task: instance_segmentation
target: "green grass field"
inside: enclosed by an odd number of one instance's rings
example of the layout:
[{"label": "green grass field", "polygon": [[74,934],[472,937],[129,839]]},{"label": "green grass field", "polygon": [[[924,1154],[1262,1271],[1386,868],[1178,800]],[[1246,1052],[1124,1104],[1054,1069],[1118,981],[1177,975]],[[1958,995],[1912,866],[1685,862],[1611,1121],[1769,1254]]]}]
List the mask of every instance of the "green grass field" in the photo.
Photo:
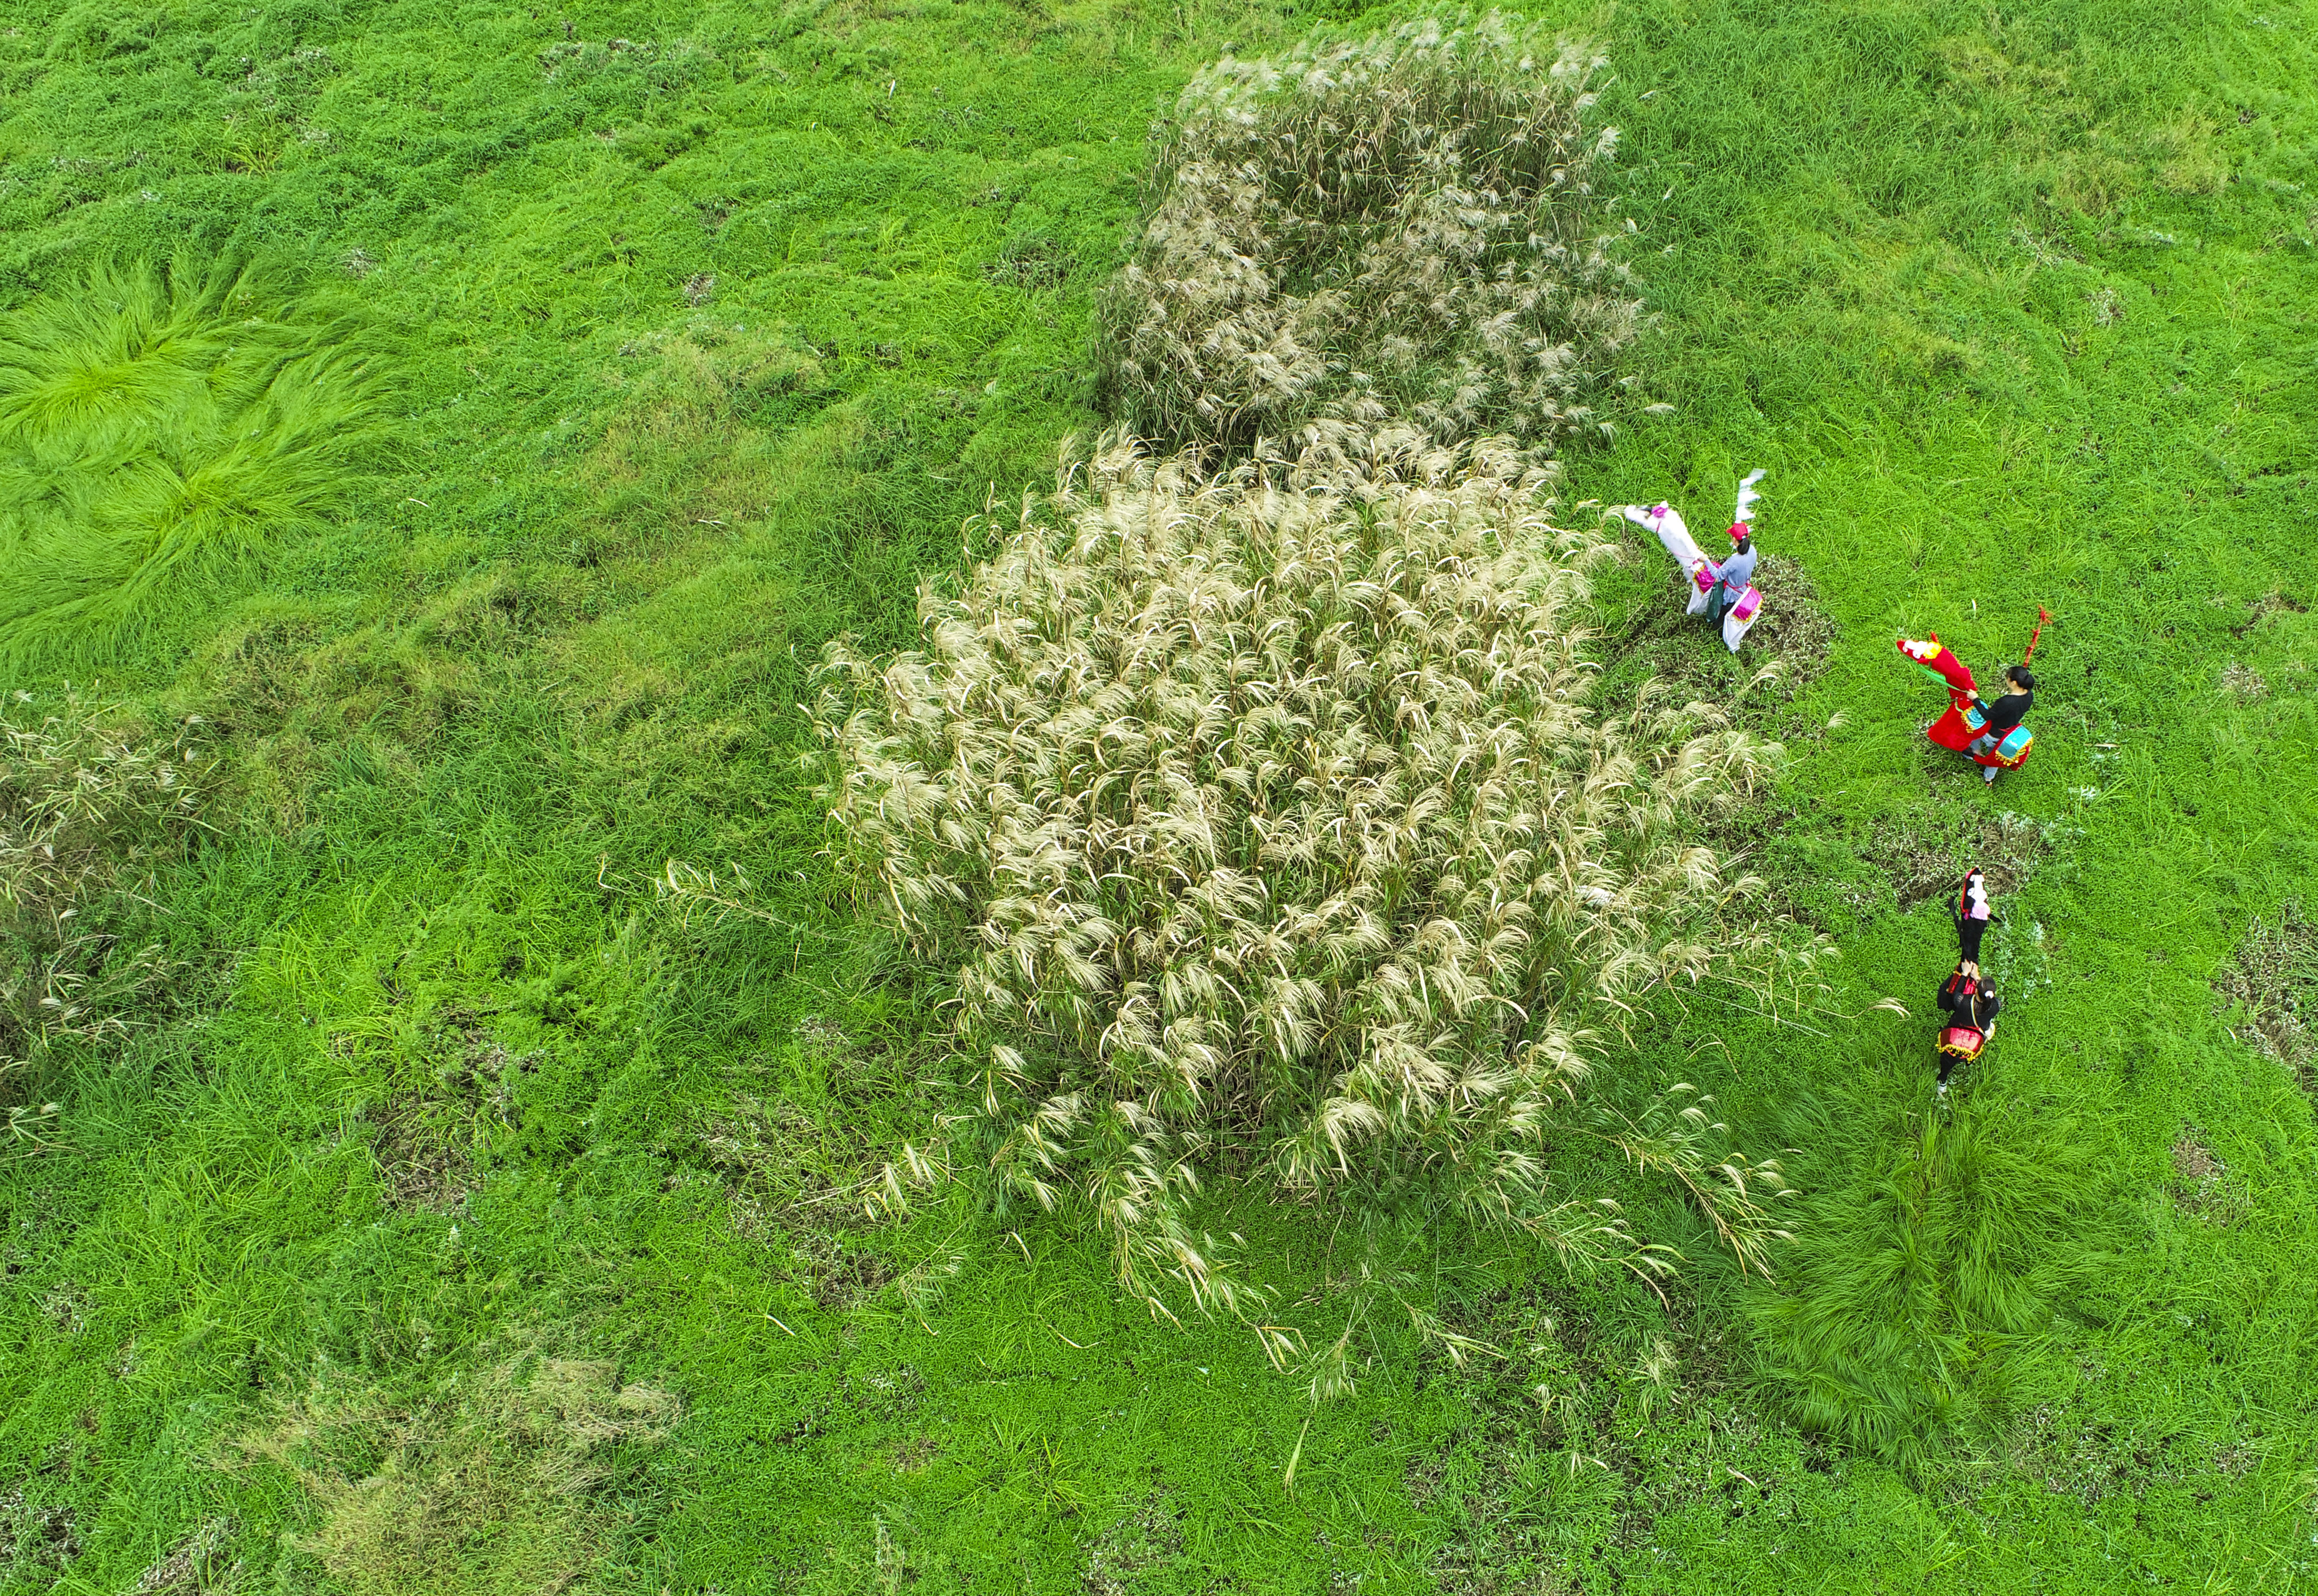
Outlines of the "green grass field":
[{"label": "green grass field", "polygon": [[[157,728],[196,714],[219,766],[203,829],[100,906],[108,931],[170,962],[126,1035],[62,1039],[0,1087],[20,1116],[0,1163],[0,1592],[2080,1592],[2318,1590],[2318,1137],[2306,1016],[2318,973],[2318,601],[2303,532],[2318,506],[2318,9],[2299,0],[2031,0],[2019,5],[1667,0],[1532,13],[1609,57],[1601,114],[1622,133],[1608,204],[1652,317],[1613,442],[1567,453],[1567,518],[1670,496],[1703,533],[1757,464],[1771,615],[1738,661],[1676,615],[1655,547],[1601,583],[1608,695],[1656,672],[1739,703],[1794,756],[1782,784],[1726,838],[1844,957],[1819,1013],[1643,1026],[1634,1081],[1694,1080],[1800,1187],[1771,1283],[1742,1277],[1672,1190],[1618,1185],[1638,1227],[1688,1259],[1664,1295],[1413,1215],[1399,1289],[1491,1350],[1460,1362],[1408,1326],[1373,1323],[1357,1394],[1316,1405],[1235,1323],[1153,1321],[1083,1228],[939,1194],[904,1219],[865,1215],[861,1184],[939,1110],[929,983],[867,931],[825,859],[799,701],[824,640],[908,641],[918,583],[959,569],[963,518],[1049,480],[1063,439],[1098,431],[1092,299],[1134,238],[1146,127],[1199,65],[1396,16],[1335,0],[822,0],[742,4],[16,0],[0,37],[0,683],[28,725],[76,686]],[[1981,673],[2016,655],[2044,605],[2035,759],[1990,789],[1918,734],[1940,704],[1890,641],[1936,630]],[[1991,869],[2004,1031],[1949,1111],[1931,1114],[1928,1004],[1954,950],[1941,897],[1971,857]],[[1333,1338],[1352,1297],[1334,1238],[1296,1211],[1217,1191],[1299,1332]],[[679,912],[652,885],[669,859],[748,874],[758,915]],[[240,285],[188,287],[201,261],[253,264]]]}]

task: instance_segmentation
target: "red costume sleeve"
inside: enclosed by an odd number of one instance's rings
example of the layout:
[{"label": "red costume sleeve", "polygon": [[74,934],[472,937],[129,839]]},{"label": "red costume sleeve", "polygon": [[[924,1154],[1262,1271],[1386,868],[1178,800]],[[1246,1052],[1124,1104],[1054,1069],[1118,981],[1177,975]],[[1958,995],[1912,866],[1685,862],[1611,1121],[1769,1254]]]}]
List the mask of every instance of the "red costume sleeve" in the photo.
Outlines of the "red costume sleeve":
[{"label": "red costume sleeve", "polygon": [[1935,637],[1924,641],[1899,638],[1895,645],[1901,655],[1943,684],[1953,695],[1963,695],[1968,700],[1976,695],[1976,685],[1969,668]]},{"label": "red costume sleeve", "polygon": [[1935,637],[1923,641],[1898,639],[1895,645],[1902,657],[1937,681],[1949,692],[1950,709],[1927,729],[1927,735],[1937,746],[1962,752],[1977,734],[1965,724],[1964,716],[1976,699],[1976,685],[1969,668]]}]

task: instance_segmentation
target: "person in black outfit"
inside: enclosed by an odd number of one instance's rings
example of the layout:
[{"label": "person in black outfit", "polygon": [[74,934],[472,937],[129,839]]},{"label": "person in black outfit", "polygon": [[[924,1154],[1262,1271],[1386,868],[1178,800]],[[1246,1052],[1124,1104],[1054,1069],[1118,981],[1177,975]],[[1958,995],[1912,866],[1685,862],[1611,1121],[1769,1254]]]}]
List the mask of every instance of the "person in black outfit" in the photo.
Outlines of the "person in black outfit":
[{"label": "person in black outfit", "polygon": [[[1979,755],[1992,749],[2033,708],[2035,680],[2026,665],[2008,666],[2005,674],[2007,691],[1991,704],[1980,700],[1976,705],[1987,719],[1981,731],[1964,750],[1969,755]],[[1983,766],[1983,781],[1992,785],[1999,771],[1995,766]]]},{"label": "person in black outfit", "polygon": [[1954,1068],[1975,1060],[1993,1034],[1995,1020],[2002,1007],[2001,999],[1989,988],[1979,966],[1980,946],[1989,919],[1990,907],[1982,874],[1976,867],[1969,872],[1952,910],[1959,937],[1959,959],[1955,969],[1940,986],[1935,1004],[1944,1017],[1936,1042],[1940,1065],[1936,1093],[1945,1096]]}]

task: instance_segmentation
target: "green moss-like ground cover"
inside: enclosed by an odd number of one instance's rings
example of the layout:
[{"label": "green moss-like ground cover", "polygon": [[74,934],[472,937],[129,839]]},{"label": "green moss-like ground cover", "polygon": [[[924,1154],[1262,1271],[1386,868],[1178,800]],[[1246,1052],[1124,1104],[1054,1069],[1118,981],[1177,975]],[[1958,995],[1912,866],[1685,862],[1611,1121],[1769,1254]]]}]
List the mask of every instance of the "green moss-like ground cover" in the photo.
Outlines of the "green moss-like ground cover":
[{"label": "green moss-like ground cover", "polygon": [[[328,531],[294,538],[101,663],[113,696],[214,722],[236,773],[227,829],[152,894],[185,982],[130,1047],[63,1061],[58,1144],[0,1159],[0,1589],[697,1590],[2300,1590],[2318,1582],[2313,1102],[2212,984],[2248,928],[2317,881],[2313,593],[2296,520],[2313,506],[2318,15],[2296,4],[1943,5],[1642,4],[1557,17],[1610,53],[1632,257],[1659,323],[1620,444],[1569,462],[1572,499],[1675,497],[1707,529],[1740,471],[1768,465],[1765,548],[1797,563],[1757,643],[1792,666],[1756,711],[1801,758],[1741,837],[1787,904],[1844,946],[1843,1014],[1894,993],[1918,1011],[1775,1027],[1733,1009],[1722,1049],[1643,1061],[1713,1089],[1751,1142],[1792,1144],[1799,1238],[1772,1287],[1735,1279],[1670,1197],[1637,1191],[1638,1221],[1694,1260],[1667,1298],[1494,1251],[1407,1245],[1412,1292],[1501,1353],[1460,1368],[1387,1326],[1359,1395],[1315,1409],[1236,1327],[1151,1324],[1068,1228],[941,1206],[899,1227],[860,1220],[847,1192],[929,1107],[910,1079],[929,1019],[906,973],[864,952],[822,870],[794,701],[826,635],[905,636],[914,578],[957,566],[961,517],[1041,478],[1065,433],[1093,429],[1090,297],[1125,247],[1148,115],[1204,59],[1280,46],[1328,17],[1289,8],[965,3],[787,6],[21,3],[0,27],[0,299],[22,308],[105,257],[262,253],[399,339],[399,448]],[[1916,735],[1938,704],[1888,640],[1936,628],[1979,668],[2013,652],[2048,604],[2035,762],[1990,792]],[[1969,852],[2003,865],[1992,956],[2016,1007],[1954,1111],[1929,1120],[1925,1007],[1951,952],[1936,892]],[[1613,692],[1650,665],[1730,693],[1747,679],[1704,635],[1666,624],[1667,577],[1646,560],[1606,585]],[[1232,1215],[1298,1289],[1280,1313],[1316,1336],[1341,1323],[1339,1261],[1287,1215]],[[679,921],[649,890],[668,857],[746,867],[777,920]],[[43,695],[88,660],[32,647],[9,683]]]}]

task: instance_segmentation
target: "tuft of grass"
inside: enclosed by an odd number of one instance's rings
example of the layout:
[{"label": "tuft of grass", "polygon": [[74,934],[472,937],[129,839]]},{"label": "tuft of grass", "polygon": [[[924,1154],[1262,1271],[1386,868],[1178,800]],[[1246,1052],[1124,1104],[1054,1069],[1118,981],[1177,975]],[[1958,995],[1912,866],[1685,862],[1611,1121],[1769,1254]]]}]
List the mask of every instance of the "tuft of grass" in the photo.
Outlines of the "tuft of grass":
[{"label": "tuft of grass", "polygon": [[683,1407],[672,1392],[620,1379],[610,1362],[553,1358],[530,1350],[479,1367],[415,1401],[397,1400],[373,1385],[326,1380],[279,1410],[271,1424],[238,1437],[228,1466],[272,1466],[292,1479],[312,1506],[313,1523],[294,1543],[351,1596],[479,1596],[559,1590],[581,1583],[605,1555],[618,1527],[617,1514],[601,1495],[635,1450],[664,1441]]},{"label": "tuft of grass", "polygon": [[1992,1440],[2006,1417],[2014,1362],[2049,1335],[2064,1291],[2098,1261],[2097,1213],[2105,1197],[2080,1124],[2059,1111],[2038,1116],[2027,1134],[2008,1125],[2004,1107],[1973,1103],[1967,1079],[1964,1101],[1953,1116],[1909,1116],[1855,1103],[1826,1113],[1801,1109],[1833,1179],[1816,1196],[1786,1268],[1783,1292],[1759,1299],[1756,1314],[1763,1368],[1779,1384],[1778,1399],[1810,1430],[1912,1470],[1929,1466],[1953,1439]]},{"label": "tuft of grass", "polygon": [[341,505],[385,449],[385,365],[374,339],[348,318],[308,316],[274,274],[244,262],[178,256],[168,264],[97,264],[69,283],[0,318],[0,659],[20,667],[36,652],[88,659],[117,650],[130,636],[199,604],[291,534],[316,526]]},{"label": "tuft of grass", "polygon": [[0,1103],[8,1143],[38,1139],[55,1106],[31,1107],[19,1094],[41,1083],[50,1052],[64,1043],[116,1042],[128,1031],[135,1007],[162,985],[169,973],[157,946],[122,947],[119,910],[149,902],[155,870],[179,851],[199,825],[215,762],[202,748],[198,722],[183,722],[166,738],[141,737],[88,698],[67,690],[50,706],[21,691],[0,719]]},{"label": "tuft of grass", "polygon": [[1638,331],[1640,309],[1593,192],[1616,146],[1616,130],[1594,125],[1587,78],[1605,63],[1507,13],[1446,12],[1369,35],[1311,39],[1279,60],[1226,58],[1197,75],[1155,132],[1147,215],[1131,256],[1100,300],[1100,363],[1114,417],[1151,439],[1239,448],[1318,420],[1415,423],[1441,443],[1501,430],[1541,447],[1569,435],[1608,435],[1595,402],[1615,387],[1612,361]]}]

